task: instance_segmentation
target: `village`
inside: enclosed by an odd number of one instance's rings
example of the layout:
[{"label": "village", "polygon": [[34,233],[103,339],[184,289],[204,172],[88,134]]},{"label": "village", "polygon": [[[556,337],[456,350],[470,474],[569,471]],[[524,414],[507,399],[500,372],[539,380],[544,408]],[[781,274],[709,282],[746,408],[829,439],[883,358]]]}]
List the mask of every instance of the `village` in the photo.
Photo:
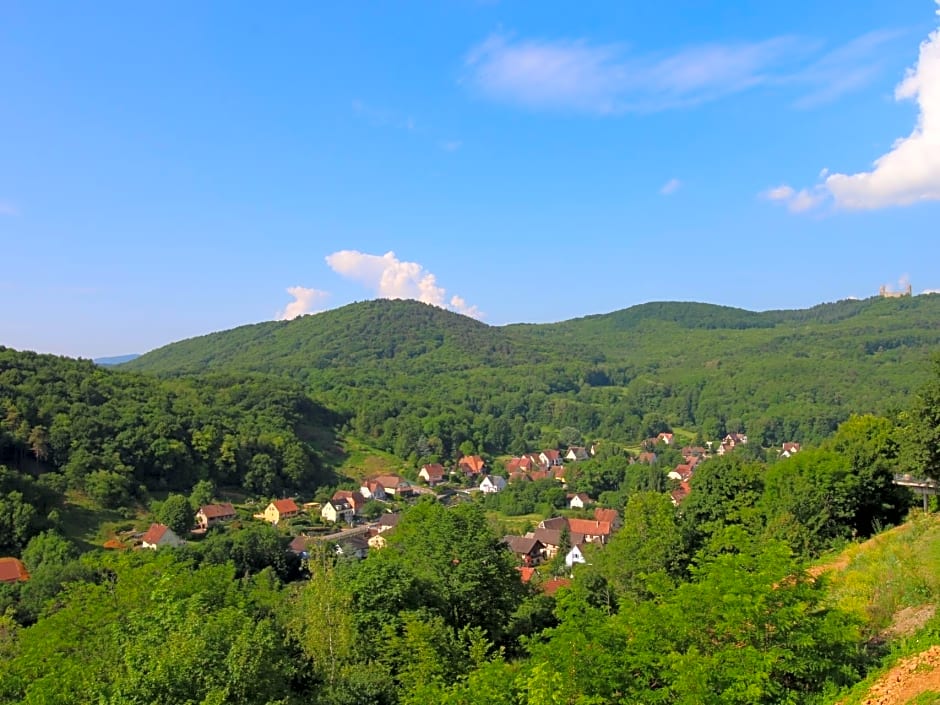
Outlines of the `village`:
[{"label": "village", "polygon": [[[250,519],[267,523],[292,536],[287,550],[305,560],[317,549],[331,551],[337,558],[364,559],[370,551],[385,548],[389,534],[397,526],[402,510],[422,497],[433,497],[444,504],[483,500],[519,483],[551,481],[567,491],[569,476],[584,462],[596,457],[596,444],[528,453],[505,460],[501,468],[490,468],[480,455],[464,455],[449,469],[439,462],[421,465],[415,482],[393,473],[377,474],[362,480],[358,489],[337,489],[327,501],[299,503],[295,498],[274,499]],[[592,551],[601,550],[623,524],[619,509],[598,505],[598,499],[585,492],[566,492],[564,507],[553,516],[545,516],[526,532],[504,535],[503,541],[516,558],[523,582],[536,584],[549,594],[568,583],[573,566],[587,562]],[[655,466],[666,449],[677,450],[683,461],[663,471],[672,503],[677,507],[689,496],[696,467],[711,456],[722,456],[749,442],[745,434],[729,433],[717,444],[689,445],[675,449],[675,435],[669,431],[645,440],[631,463]],[[245,516],[231,502],[205,504],[198,509],[190,536],[196,538],[235,522]],[[161,523],[154,523],[139,537],[138,548],[149,549],[184,545],[187,539]],[[779,457],[789,457],[800,450],[800,444],[789,442],[777,451]]]}]

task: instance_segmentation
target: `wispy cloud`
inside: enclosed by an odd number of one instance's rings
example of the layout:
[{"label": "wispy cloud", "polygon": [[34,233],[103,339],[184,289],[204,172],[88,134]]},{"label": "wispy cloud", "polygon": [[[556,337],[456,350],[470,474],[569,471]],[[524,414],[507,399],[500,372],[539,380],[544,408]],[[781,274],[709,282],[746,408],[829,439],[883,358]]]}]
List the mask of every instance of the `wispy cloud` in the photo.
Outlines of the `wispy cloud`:
[{"label": "wispy cloud", "polygon": [[[837,208],[860,210],[910,205],[919,202],[940,200],[940,28],[931,33],[920,46],[918,61],[895,90],[895,100],[915,99],[920,110],[912,134],[896,141],[889,152],[876,159],[871,170],[854,174],[830,173],[825,169],[821,175],[824,181],[809,192],[804,189],[801,193],[813,193],[813,199],[807,208],[797,209],[791,206],[791,210],[810,210],[830,198]],[[777,200],[783,200],[792,205],[794,201],[783,198]]]},{"label": "wispy cloud", "polygon": [[19,210],[17,209],[15,205],[8,201],[0,200],[0,216],[15,216],[19,214]]},{"label": "wispy cloud", "polygon": [[497,32],[471,50],[465,60],[471,85],[486,97],[535,109],[557,109],[599,114],[614,114],[633,111],[653,111],[698,104],[764,84],[774,77],[773,71],[805,54],[814,44],[794,37],[783,36],[761,41],[692,46],[669,53],[640,55],[630,54],[622,44],[598,44],[583,40],[518,39]]},{"label": "wispy cloud", "polygon": [[606,115],[630,112],[650,112],[697,105],[761,86],[793,86],[806,92],[794,105],[803,109],[829,102],[870,83],[885,68],[884,45],[902,35],[897,31],[879,30],[862,35],[841,46],[825,51],[823,42],[808,37],[780,36],[762,40],[700,44],[669,51],[642,53],[632,52],[622,43],[595,43],[585,39],[522,39],[506,33],[493,33],[466,55],[467,83],[486,98],[534,109],[561,110]]},{"label": "wispy cloud", "polygon": [[329,293],[325,291],[299,286],[293,286],[286,289],[287,293],[291,295],[294,299],[283,310],[276,313],[275,320],[291,320],[300,316],[311,314],[319,311],[318,305],[329,297]]},{"label": "wispy cloud", "polygon": [[677,178],[672,178],[663,185],[660,189],[660,194],[665,195],[670,195],[674,193],[682,186],[682,182]]},{"label": "wispy cloud", "polygon": [[889,55],[884,51],[886,45],[904,36],[903,32],[895,30],[877,30],[865,34],[824,54],[800,71],[780,79],[781,83],[805,86],[808,92],[794,102],[794,108],[808,109],[832,102],[871,83],[887,69]]},{"label": "wispy cloud", "polygon": [[413,299],[444,308],[449,308],[475,318],[482,318],[483,314],[476,306],[470,305],[460,296],[454,294],[448,299],[446,290],[438,284],[435,276],[418,263],[399,260],[392,250],[382,255],[367,254],[354,250],[342,250],[326,256],[326,262],[338,274],[363,284],[381,298],[402,299]]}]

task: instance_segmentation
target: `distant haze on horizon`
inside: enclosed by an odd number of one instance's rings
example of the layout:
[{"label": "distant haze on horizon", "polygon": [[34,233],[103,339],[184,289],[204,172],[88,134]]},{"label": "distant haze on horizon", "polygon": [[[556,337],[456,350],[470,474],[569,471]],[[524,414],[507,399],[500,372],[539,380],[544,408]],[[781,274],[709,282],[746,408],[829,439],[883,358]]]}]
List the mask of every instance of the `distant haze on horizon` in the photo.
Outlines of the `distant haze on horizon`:
[{"label": "distant haze on horizon", "polygon": [[267,320],[286,319],[376,297],[417,299],[495,324],[549,322],[611,312],[650,301],[698,301],[752,310],[795,309],[912,286],[913,294],[939,289],[940,237],[940,0],[759,4],[745,8],[714,0],[588,7],[461,0],[445,5],[428,0],[403,7],[288,4],[224,8],[170,2],[153,7],[110,2],[92,7],[22,3],[0,7],[0,72],[5,90],[0,120],[4,151],[0,174],[0,346],[90,358],[146,352],[174,341]]}]

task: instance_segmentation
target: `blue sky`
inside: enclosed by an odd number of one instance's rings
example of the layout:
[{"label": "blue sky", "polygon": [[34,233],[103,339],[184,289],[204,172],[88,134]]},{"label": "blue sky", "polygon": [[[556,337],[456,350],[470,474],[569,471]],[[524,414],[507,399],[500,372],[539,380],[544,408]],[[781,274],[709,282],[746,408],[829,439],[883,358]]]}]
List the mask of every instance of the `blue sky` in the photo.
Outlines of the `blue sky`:
[{"label": "blue sky", "polygon": [[382,296],[419,298],[498,323],[557,321],[662,299],[706,301],[756,310],[803,307],[912,283],[915,293],[940,288],[940,49],[938,3],[931,0],[792,2],[705,0],[665,3],[444,1],[396,3],[172,3],[54,3],[7,0],[0,13],[0,345],[84,357],[145,351],[181,338]]}]

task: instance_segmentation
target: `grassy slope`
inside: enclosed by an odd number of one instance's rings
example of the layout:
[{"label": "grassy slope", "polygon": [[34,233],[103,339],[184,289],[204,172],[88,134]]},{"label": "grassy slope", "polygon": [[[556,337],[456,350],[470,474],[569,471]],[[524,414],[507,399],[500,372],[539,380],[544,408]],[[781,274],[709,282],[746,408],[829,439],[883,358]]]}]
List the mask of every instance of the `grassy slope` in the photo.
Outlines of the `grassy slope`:
[{"label": "grassy slope", "polygon": [[869,678],[831,702],[852,705],[868,702],[873,688],[878,689],[885,674],[903,660],[940,644],[940,616],[933,611],[940,602],[940,516],[917,514],[912,520],[861,544],[850,546],[838,555],[829,557],[819,571],[825,573],[831,604],[855,613],[863,620],[871,639],[885,642],[889,650],[882,668],[871,674]]}]

